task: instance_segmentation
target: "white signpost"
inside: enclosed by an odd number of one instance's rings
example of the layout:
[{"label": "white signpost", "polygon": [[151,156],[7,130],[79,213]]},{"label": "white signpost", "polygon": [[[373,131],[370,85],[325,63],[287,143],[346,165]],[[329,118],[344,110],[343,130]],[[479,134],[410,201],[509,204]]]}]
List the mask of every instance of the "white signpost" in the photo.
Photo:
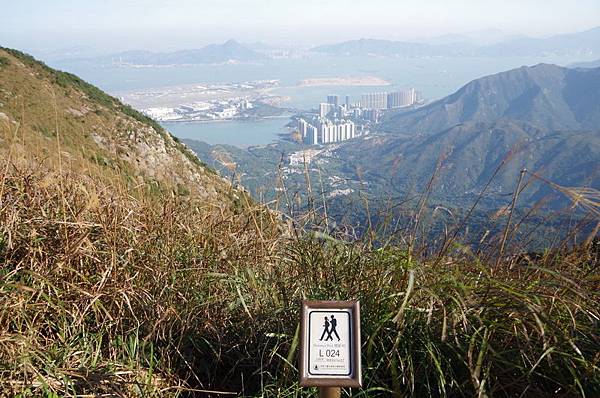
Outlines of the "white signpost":
[{"label": "white signpost", "polygon": [[300,385],[304,386],[333,387],[360,387],[361,383],[360,340],[360,310],[358,301],[305,301],[302,306],[301,325]]}]

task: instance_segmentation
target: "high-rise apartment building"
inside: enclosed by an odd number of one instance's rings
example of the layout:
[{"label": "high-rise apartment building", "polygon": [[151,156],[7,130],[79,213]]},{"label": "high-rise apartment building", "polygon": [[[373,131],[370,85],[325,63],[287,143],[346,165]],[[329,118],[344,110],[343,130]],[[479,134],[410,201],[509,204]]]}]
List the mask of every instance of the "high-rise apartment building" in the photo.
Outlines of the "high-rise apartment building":
[{"label": "high-rise apartment building", "polygon": [[316,144],[319,142],[318,137],[319,129],[316,127],[310,124],[304,119],[298,119],[298,129],[302,137],[303,142],[310,144]]},{"label": "high-rise apartment building", "polygon": [[361,102],[360,100],[361,107],[368,109],[387,109],[387,93],[372,93],[370,94],[365,94],[361,96]]},{"label": "high-rise apartment building", "polygon": [[303,141],[309,144],[317,144],[318,142],[318,128],[314,126],[310,125],[308,125],[307,132],[307,136],[305,140]]},{"label": "high-rise apartment building", "polygon": [[327,103],[330,104],[331,104],[337,107],[339,104],[339,96],[337,95],[328,95],[327,98]]},{"label": "high-rise apartment building", "polygon": [[336,106],[334,104],[328,103],[321,103],[319,109],[319,114],[321,118],[326,118],[328,115],[336,110]]},{"label": "high-rise apartment building", "polygon": [[299,119],[298,122],[298,130],[304,140],[307,136],[308,123],[303,119]]},{"label": "high-rise apartment building", "polygon": [[415,104],[421,100],[421,93],[413,88],[410,89],[396,92],[389,93],[387,96],[387,108],[389,109],[402,107],[406,106],[410,106]]}]

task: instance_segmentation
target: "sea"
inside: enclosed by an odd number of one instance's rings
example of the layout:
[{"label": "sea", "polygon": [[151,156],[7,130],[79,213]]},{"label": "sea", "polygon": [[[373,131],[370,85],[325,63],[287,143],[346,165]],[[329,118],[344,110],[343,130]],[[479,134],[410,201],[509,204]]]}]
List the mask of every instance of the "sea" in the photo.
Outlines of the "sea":
[{"label": "sea", "polygon": [[282,135],[290,132],[285,126],[289,121],[289,116],[283,117],[253,120],[240,120],[189,122],[162,122],[161,125],[166,129],[179,138],[184,139],[192,139],[202,141],[212,145],[219,144],[225,144],[237,146],[242,148],[260,145],[265,145],[277,141]]},{"label": "sea", "polygon": [[[573,63],[588,60],[554,56],[542,57],[429,57],[407,58],[365,57],[337,57],[321,55],[316,55],[293,59],[277,59],[254,63],[207,65],[144,67],[101,65],[85,60],[69,60],[51,63],[51,66],[74,73],[111,94],[120,97],[127,92],[186,84],[207,83],[225,83],[277,79],[282,83],[273,93],[291,98],[283,106],[303,110],[315,109],[330,94],[337,94],[343,98],[347,95],[355,102],[361,94],[413,87],[422,92],[425,99],[432,100],[449,95],[470,81],[488,75],[523,66],[530,66],[542,63],[551,63],[565,66]],[[278,140],[281,134],[286,132],[287,117],[246,121],[188,122],[166,122],[162,124],[177,137],[200,140],[212,144],[228,144],[242,147],[267,144]],[[316,78],[354,77],[374,76],[390,81],[390,86],[345,86],[303,87],[297,85],[301,80]]]}]

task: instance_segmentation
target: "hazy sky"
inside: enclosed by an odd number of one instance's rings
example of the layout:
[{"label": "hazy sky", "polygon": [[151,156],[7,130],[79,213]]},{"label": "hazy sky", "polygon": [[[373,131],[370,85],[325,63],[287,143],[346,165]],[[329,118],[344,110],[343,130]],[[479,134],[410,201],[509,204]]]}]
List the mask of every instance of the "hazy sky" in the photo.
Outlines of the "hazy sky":
[{"label": "hazy sky", "polygon": [[106,0],[0,0],[3,17],[0,26],[0,45],[31,49],[54,49],[84,45],[110,50],[141,48],[170,49],[195,47],[232,38],[242,41],[265,41],[278,44],[293,43],[305,45],[359,38],[405,39],[494,28],[508,33],[540,36],[585,30],[600,25],[600,0],[347,0]]}]

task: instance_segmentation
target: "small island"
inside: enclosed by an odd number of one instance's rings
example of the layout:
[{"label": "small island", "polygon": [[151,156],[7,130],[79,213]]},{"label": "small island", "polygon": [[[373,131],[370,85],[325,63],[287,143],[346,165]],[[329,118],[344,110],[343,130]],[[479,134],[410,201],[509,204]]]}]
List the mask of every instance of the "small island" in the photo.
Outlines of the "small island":
[{"label": "small island", "polygon": [[390,82],[375,76],[360,76],[358,77],[342,77],[320,78],[313,78],[301,80],[298,84],[298,86],[303,87],[336,86],[387,86],[391,84]]}]

